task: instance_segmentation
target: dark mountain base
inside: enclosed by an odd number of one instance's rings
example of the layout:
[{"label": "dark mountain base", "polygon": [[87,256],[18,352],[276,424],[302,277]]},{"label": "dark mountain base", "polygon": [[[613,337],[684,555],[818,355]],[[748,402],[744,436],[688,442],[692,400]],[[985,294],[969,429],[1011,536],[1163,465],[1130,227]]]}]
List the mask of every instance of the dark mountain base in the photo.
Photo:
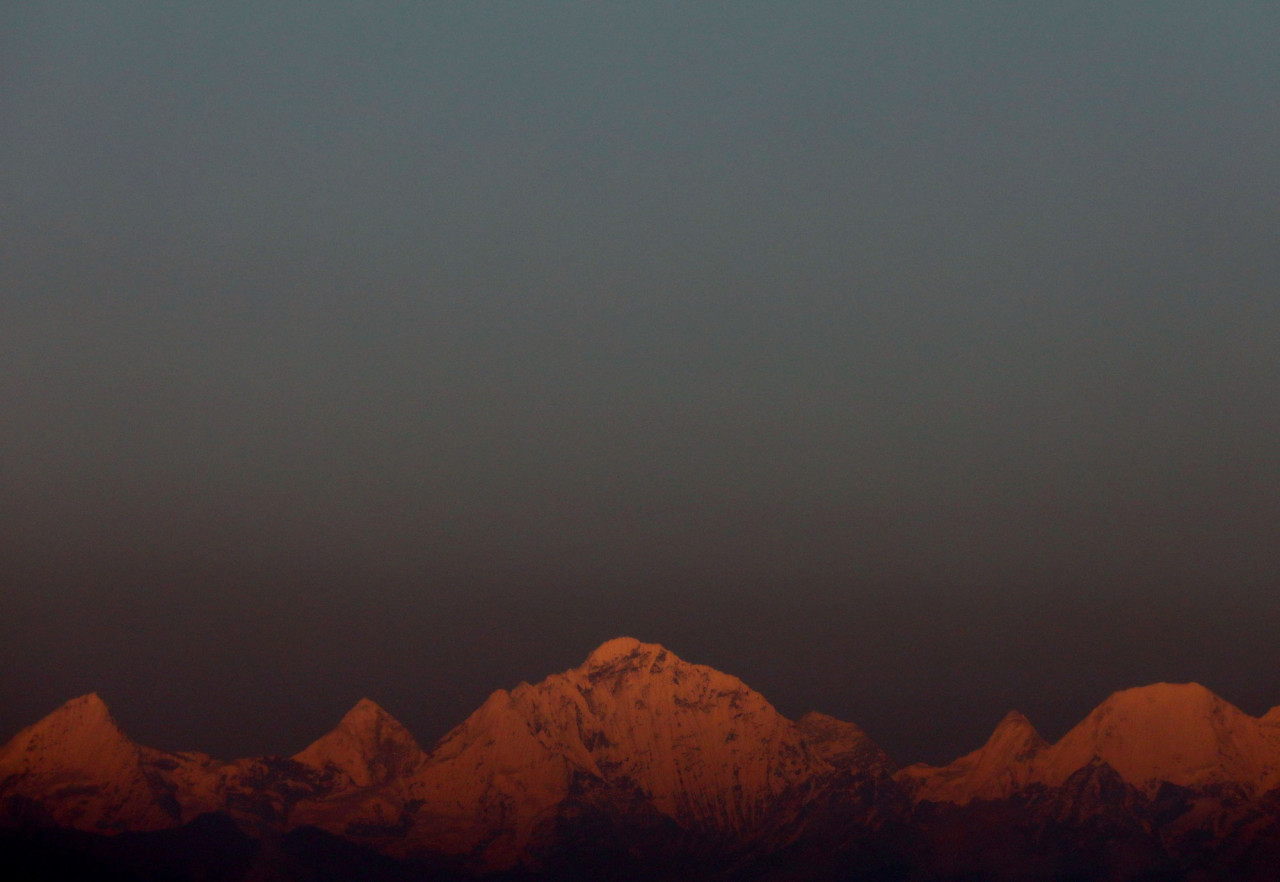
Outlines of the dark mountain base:
[{"label": "dark mountain base", "polygon": [[4,878],[10,882],[47,882],[51,880],[99,880],[105,882],[214,882],[247,879],[263,846],[246,834],[230,819],[221,815],[205,815],[181,827],[163,831],[106,836],[65,829],[35,829],[0,831],[0,861]]},{"label": "dark mountain base", "polygon": [[1189,860],[1175,858],[1153,837],[1135,829],[1102,831],[1077,828],[1030,828],[1007,823],[1009,806],[988,805],[942,812],[913,829],[898,831],[834,851],[802,844],[750,860],[694,854],[641,857],[628,852],[625,836],[600,837],[577,853],[565,846],[540,870],[474,876],[442,863],[397,861],[315,828],[301,828],[271,839],[254,839],[226,815],[207,815],[174,830],[108,836],[54,828],[11,830],[0,833],[0,866],[7,882],[47,882],[51,880],[93,880],[97,882],[420,882],[582,882],[605,879],[627,882],[810,882],[994,882],[1032,880],[1047,882],[1257,882],[1280,879],[1280,846],[1268,835],[1222,853],[1203,853]]}]

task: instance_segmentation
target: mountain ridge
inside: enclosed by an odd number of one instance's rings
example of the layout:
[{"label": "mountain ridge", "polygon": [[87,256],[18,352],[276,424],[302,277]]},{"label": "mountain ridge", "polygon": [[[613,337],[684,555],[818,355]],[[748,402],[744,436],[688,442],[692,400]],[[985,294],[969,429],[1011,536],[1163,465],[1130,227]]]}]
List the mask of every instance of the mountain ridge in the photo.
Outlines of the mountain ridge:
[{"label": "mountain ridge", "polygon": [[1044,742],[1025,718],[1013,711],[1004,718],[983,747],[944,766],[913,765],[899,772],[899,779],[912,787],[919,798],[963,805],[975,799],[1005,799],[1032,786],[1061,787],[1079,771],[1093,764],[1105,764],[1127,784],[1152,796],[1164,783],[1183,787],[1231,786],[1255,796],[1280,784],[1280,738],[1265,719],[1250,716],[1197,683],[1158,683],[1114,692],[1054,744]]},{"label": "mountain ridge", "polygon": [[360,698],[329,731],[294,755],[222,760],[136,745],[119,727],[95,693],[72,699],[0,747],[0,828],[58,827],[110,835],[175,828],[218,812],[258,839],[309,829],[399,861],[429,862],[465,875],[514,870],[538,872],[585,853],[649,865],[695,858],[731,866],[777,856],[870,854],[887,847],[937,856],[957,843],[939,832],[963,818],[966,830],[1009,824],[1036,830],[1034,845],[1111,826],[1172,860],[1204,852],[1253,854],[1253,841],[1280,837],[1280,708],[1255,719],[1198,684],[1155,684],[1115,692],[1052,745],[1016,710],[1004,715],[982,746],[944,766],[914,765],[900,769],[860,726],[812,711],[793,721],[735,676],[683,660],[662,646],[622,636],[602,644],[577,666],[539,681],[496,690],[466,719],[425,751],[403,725],[370,698]]}]

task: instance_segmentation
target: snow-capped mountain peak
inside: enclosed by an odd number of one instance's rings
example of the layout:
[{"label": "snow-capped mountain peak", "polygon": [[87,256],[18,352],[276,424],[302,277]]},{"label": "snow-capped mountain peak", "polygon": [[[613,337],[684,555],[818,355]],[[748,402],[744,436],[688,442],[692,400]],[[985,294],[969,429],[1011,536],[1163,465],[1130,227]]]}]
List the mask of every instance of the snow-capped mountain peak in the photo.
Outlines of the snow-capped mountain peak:
[{"label": "snow-capped mountain peak", "polygon": [[393,717],[373,701],[363,698],[345,714],[336,728],[293,757],[297,762],[321,770],[330,768],[345,774],[355,786],[365,787],[396,777],[410,774],[425,760],[425,755],[411,734]]},{"label": "snow-capped mountain peak", "polygon": [[1130,785],[1150,791],[1164,781],[1187,787],[1231,783],[1252,791],[1272,771],[1274,750],[1260,731],[1259,722],[1197,683],[1161,683],[1117,692],[1101,704],[1056,744],[1046,759],[1043,776],[1046,783],[1054,787],[1096,759],[1108,763]]},{"label": "snow-capped mountain peak", "polygon": [[998,724],[983,749],[989,754],[1004,755],[1016,760],[1026,760],[1049,746],[1026,716],[1015,709],[1006,714]]},{"label": "snow-capped mountain peak", "polygon": [[7,767],[15,763],[30,772],[36,773],[63,768],[78,768],[86,771],[97,770],[107,773],[136,758],[137,750],[117,726],[106,705],[96,692],[70,700],[35,724],[18,733],[0,752],[0,766]]},{"label": "snow-capped mountain peak", "polygon": [[662,647],[656,644],[643,643],[637,639],[632,637],[623,636],[609,640],[590,653],[584,664],[587,669],[591,669],[610,666],[621,660],[646,655],[654,655],[663,651]]},{"label": "snow-capped mountain peak", "polygon": [[1018,711],[1010,711],[997,725],[983,747],[942,767],[915,765],[902,770],[897,777],[914,791],[917,799],[965,805],[974,800],[989,800],[1006,798],[1037,778],[1039,758],[1049,746],[1026,717]]},{"label": "snow-capped mountain peak", "polygon": [[73,699],[17,735],[0,750],[0,797],[40,795],[51,818],[62,825],[98,830],[133,829],[155,829],[172,823],[178,807],[162,797],[148,779],[141,749],[118,728],[106,705],[95,692]]},{"label": "snow-capped mountain peak", "polygon": [[[449,734],[431,754],[415,792],[442,812],[431,821],[439,829],[456,829],[456,848],[468,850],[488,842],[482,864],[491,868],[504,866],[525,849],[534,827],[511,826],[510,818],[552,817],[574,803],[574,793],[589,780],[592,789],[628,805],[646,804],[646,810],[687,830],[748,839],[778,820],[773,812],[783,803],[794,806],[801,797],[782,800],[833,770],[807,743],[801,730],[736,677],[681,659],[662,646],[625,637],[604,643],[575,668],[539,682],[496,692],[462,725]],[[881,755],[855,727],[830,733],[831,752],[852,763],[852,754]]]}]

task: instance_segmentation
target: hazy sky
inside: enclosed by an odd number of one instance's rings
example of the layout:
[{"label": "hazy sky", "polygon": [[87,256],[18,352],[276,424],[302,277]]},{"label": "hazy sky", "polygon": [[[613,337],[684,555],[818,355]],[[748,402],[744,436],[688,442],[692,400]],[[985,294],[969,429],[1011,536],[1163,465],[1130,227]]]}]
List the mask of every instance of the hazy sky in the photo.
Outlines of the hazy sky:
[{"label": "hazy sky", "polygon": [[947,760],[978,745],[1007,709],[1019,707],[1053,739],[1113,690],[1160,680],[1198,680],[1255,715],[1280,702],[1280,13],[1275,2],[549,3],[32,3],[0,11],[0,740],[77,694],[99,690],[131,736],[157,746],[233,755],[300,750],[364,694],[380,702],[428,745],[498,689],[568,668],[607,638],[628,633],[742,677],[792,717],[814,708],[860,724],[900,761]]}]

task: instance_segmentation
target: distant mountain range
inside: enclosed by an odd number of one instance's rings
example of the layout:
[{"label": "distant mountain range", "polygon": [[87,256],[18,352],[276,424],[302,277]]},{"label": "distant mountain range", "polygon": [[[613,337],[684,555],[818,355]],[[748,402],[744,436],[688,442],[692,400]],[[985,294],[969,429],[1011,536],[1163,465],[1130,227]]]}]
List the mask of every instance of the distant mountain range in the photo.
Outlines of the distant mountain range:
[{"label": "distant mountain range", "polygon": [[1123,691],[1105,701],[1054,745],[1043,740],[1025,716],[1010,712],[982,747],[946,766],[896,767],[859,727],[817,713],[788,721],[763,697],[730,675],[683,661],[662,647],[623,637],[600,646],[579,668],[497,693],[429,751],[378,705],[363,699],[327,734],[295,756],[227,760],[136,745],[122,732],[96,694],[74,699],[0,748],[0,860],[15,878],[268,880],[529,878],[781,879],[1280,879],[1280,708],[1253,718],[1196,684],[1161,684]]}]

